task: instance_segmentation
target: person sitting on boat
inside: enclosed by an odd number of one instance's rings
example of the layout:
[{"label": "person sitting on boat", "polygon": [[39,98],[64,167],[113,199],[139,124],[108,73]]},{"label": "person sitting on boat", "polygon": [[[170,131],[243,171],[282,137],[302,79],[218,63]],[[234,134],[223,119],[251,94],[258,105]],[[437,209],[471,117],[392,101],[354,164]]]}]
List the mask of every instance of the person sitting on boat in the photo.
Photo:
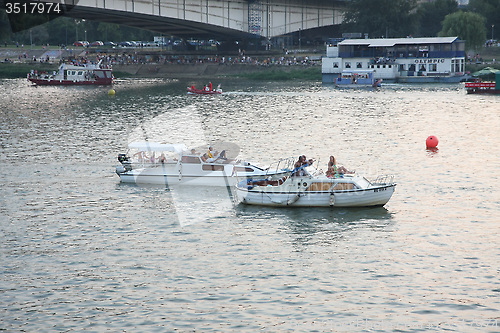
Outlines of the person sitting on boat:
[{"label": "person sitting on boat", "polygon": [[301,155],[298,160],[294,165],[294,170],[295,168],[296,172],[294,172],[292,176],[296,176],[298,177],[306,175],[306,173],[304,170],[305,167],[312,165],[313,161],[313,159],[307,160],[305,155]]},{"label": "person sitting on boat", "polygon": [[139,163],[141,163],[145,162],[148,158],[145,152],[141,151],[138,152],[133,155],[133,157],[136,157]]},{"label": "person sitting on boat", "polygon": [[222,150],[218,156],[217,155],[216,161],[221,160],[225,161],[226,160],[227,160],[226,154],[225,150]]},{"label": "person sitting on boat", "polygon": [[208,157],[207,153],[205,153],[201,156],[201,160],[205,163],[207,163]]},{"label": "person sitting on boat", "polygon": [[326,173],[326,176],[330,178],[333,177],[339,177],[340,175],[347,174],[351,174],[355,172],[347,170],[344,166],[341,166],[337,167],[336,162],[336,160],[334,156],[330,156],[330,160],[328,163],[328,169]]},{"label": "person sitting on boat", "polygon": [[303,163],[303,157],[304,156],[300,155],[298,160],[294,165],[294,170],[296,170],[297,171],[293,173],[292,176],[301,176],[302,172],[303,171],[298,169],[301,168],[301,167]]},{"label": "person sitting on boat", "polygon": [[215,153],[213,150],[213,147],[211,146],[209,146],[207,154],[208,156],[208,158],[213,158]]},{"label": "person sitting on boat", "polygon": [[213,87],[211,82],[209,82],[209,89],[207,90],[212,91],[213,89]]},{"label": "person sitting on boat", "polygon": [[207,161],[205,162],[211,163],[215,162],[217,160],[217,156],[218,156],[216,151],[214,150],[212,146],[209,146],[209,149],[207,153],[206,152],[207,157]]},{"label": "person sitting on boat", "polygon": [[303,161],[302,166],[303,164],[305,168],[306,167],[309,166],[313,164],[314,160],[312,159],[307,160],[307,159],[305,155],[302,155],[303,159]]}]

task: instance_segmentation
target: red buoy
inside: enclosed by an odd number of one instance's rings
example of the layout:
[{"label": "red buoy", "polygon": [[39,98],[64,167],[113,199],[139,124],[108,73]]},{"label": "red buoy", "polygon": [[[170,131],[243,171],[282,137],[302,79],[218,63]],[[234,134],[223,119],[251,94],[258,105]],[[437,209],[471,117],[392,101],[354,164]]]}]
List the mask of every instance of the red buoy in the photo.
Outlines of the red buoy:
[{"label": "red buoy", "polygon": [[426,144],[427,148],[436,148],[439,142],[437,138],[438,137],[433,136],[429,136],[426,141]]}]

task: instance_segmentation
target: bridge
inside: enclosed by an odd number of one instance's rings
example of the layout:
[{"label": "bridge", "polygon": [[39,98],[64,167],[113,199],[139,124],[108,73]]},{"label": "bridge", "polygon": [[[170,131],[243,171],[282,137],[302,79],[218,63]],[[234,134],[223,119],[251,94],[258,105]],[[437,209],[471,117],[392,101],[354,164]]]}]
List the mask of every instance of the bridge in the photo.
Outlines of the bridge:
[{"label": "bridge", "polygon": [[[342,11],[347,0],[64,0],[70,9],[65,15],[71,17],[132,26],[158,32],[162,34],[188,38],[206,39],[211,38],[245,38],[254,37],[271,38],[299,33],[305,36],[316,29],[323,29],[323,34],[331,36],[342,21]],[[54,3],[58,1],[46,0]]]}]

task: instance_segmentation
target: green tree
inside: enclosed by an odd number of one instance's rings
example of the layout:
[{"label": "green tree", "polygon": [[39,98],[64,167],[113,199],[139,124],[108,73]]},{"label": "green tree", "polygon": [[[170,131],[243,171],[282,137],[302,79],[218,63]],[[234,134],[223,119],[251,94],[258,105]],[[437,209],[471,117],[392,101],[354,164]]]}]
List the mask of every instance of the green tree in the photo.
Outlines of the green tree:
[{"label": "green tree", "polygon": [[402,37],[413,34],[416,30],[417,16],[415,11],[416,5],[416,0],[351,0],[347,5],[344,15],[343,31],[367,33],[374,38],[385,36],[386,37]]},{"label": "green tree", "polygon": [[68,45],[74,43],[75,29],[74,20],[66,17],[61,17],[52,21],[47,24],[48,38],[47,42],[53,45]]},{"label": "green tree", "polygon": [[497,31],[500,31],[500,0],[470,0],[468,7],[468,10],[472,12],[478,13],[486,18],[486,28],[489,34],[487,39],[491,38],[492,24],[494,27],[494,35],[496,39],[499,39],[500,35]]},{"label": "green tree", "polygon": [[486,39],[486,32],[485,23],[486,19],[482,16],[476,13],[460,11],[453,13],[446,16],[443,22],[443,28],[439,34],[441,36],[457,36],[461,39],[466,41],[466,48],[471,49],[478,49],[483,45]]},{"label": "green tree", "polygon": [[11,29],[7,14],[6,14],[4,10],[0,10],[0,40],[10,42],[11,34]]},{"label": "green tree", "polygon": [[442,28],[442,23],[446,15],[458,11],[458,5],[456,0],[435,0],[437,1],[422,3],[417,9],[419,24],[419,31],[418,36],[433,37],[438,35]]},{"label": "green tree", "polygon": [[102,42],[103,41],[121,41],[122,39],[122,34],[120,25],[116,24],[100,22],[97,28],[97,30],[101,37]]}]

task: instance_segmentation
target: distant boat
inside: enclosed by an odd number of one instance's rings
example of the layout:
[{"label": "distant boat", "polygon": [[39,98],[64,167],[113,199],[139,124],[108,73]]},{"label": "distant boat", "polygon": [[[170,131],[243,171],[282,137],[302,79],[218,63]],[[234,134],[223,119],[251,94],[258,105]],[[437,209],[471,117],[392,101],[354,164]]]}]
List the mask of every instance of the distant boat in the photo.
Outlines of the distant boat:
[{"label": "distant boat", "polygon": [[210,82],[209,85],[204,87],[203,89],[196,89],[194,85],[190,87],[187,87],[187,93],[190,94],[208,95],[221,94],[222,94],[222,92],[221,85],[219,84],[216,89],[213,89],[212,85]]},{"label": "distant boat", "polygon": [[494,71],[495,81],[481,81],[481,79],[476,79],[472,82],[466,82],[465,85],[466,92],[469,94],[500,94],[500,71]]},{"label": "distant boat", "polygon": [[344,71],[335,81],[335,85],[345,87],[380,87],[383,79],[375,79],[373,71]]},{"label": "distant boat", "polygon": [[100,61],[98,64],[90,64],[78,65],[62,63],[58,70],[51,74],[49,73],[37,73],[35,70],[28,74],[27,80],[37,85],[111,85],[113,81],[112,69],[102,66]]}]

